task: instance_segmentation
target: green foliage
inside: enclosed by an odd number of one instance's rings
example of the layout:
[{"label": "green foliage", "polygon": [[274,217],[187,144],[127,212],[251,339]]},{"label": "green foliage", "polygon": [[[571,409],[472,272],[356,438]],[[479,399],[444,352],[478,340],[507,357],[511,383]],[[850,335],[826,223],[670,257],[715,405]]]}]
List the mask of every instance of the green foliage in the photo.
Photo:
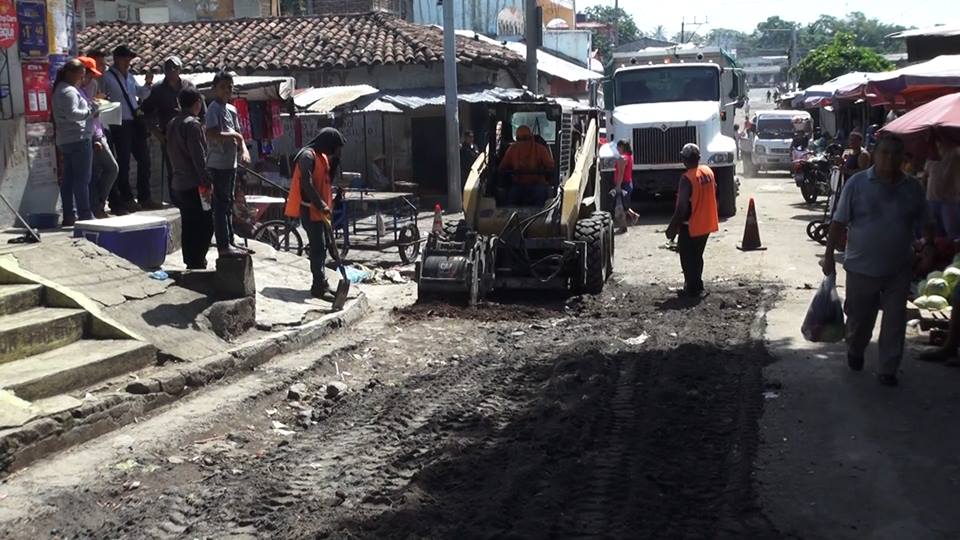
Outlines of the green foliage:
[{"label": "green foliage", "polygon": [[804,87],[825,82],[831,79],[850,72],[859,71],[877,72],[891,70],[895,66],[871,48],[857,45],[855,36],[848,33],[837,33],[832,41],[815,49],[805,56],[795,68],[800,87]]},{"label": "green foliage", "polygon": [[[590,21],[605,23],[614,27],[616,31],[617,43],[621,44],[635,41],[642,36],[634,20],[624,9],[608,6],[596,5],[585,9],[584,13]],[[612,60],[612,52],[614,45],[606,34],[599,32],[594,32],[593,39],[594,48],[598,50],[605,65]]]}]

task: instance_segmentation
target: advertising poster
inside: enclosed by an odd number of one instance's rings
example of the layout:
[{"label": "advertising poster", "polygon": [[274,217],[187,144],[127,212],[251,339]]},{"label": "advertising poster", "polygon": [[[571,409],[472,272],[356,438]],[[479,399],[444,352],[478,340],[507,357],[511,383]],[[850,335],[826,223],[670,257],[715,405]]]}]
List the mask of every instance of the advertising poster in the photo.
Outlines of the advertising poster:
[{"label": "advertising poster", "polygon": [[45,4],[41,2],[35,2],[20,0],[17,4],[17,16],[19,27],[19,45],[21,57],[26,60],[45,61],[48,54],[48,42],[46,32]]},{"label": "advertising poster", "polygon": [[71,1],[63,0],[46,0],[47,35],[49,52],[53,54],[69,54],[73,47],[73,32],[74,12]]},{"label": "advertising poster", "polygon": [[13,0],[0,0],[0,49],[6,49],[16,44],[18,37],[18,21],[16,11]]},{"label": "advertising poster", "polygon": [[25,103],[25,115],[27,123],[46,122],[51,122],[50,99],[51,95],[49,71],[48,63],[23,63],[22,72]]},{"label": "advertising poster", "polygon": [[65,54],[51,54],[49,57],[49,71],[48,75],[50,83],[50,90],[52,92],[55,79],[58,72],[66,63],[69,58],[69,56]]},{"label": "advertising poster", "polygon": [[248,100],[240,98],[233,101],[233,104],[237,111],[242,134],[245,140],[252,140],[252,133],[250,119]]}]

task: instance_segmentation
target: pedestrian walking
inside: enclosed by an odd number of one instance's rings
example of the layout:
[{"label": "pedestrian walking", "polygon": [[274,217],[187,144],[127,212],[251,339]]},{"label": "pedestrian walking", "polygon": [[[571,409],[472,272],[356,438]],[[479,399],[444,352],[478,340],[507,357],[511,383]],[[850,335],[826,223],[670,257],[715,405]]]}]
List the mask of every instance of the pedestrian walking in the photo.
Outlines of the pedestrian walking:
[{"label": "pedestrian walking", "polygon": [[330,288],[325,276],[325,262],[327,250],[327,240],[326,227],[330,226],[333,206],[332,189],[332,179],[339,165],[340,156],[345,140],[340,132],[333,128],[324,128],[310,143],[299,152],[296,158],[289,194],[285,209],[285,216],[294,219],[299,219],[308,236],[310,266],[313,278],[310,290],[312,297],[330,299]]},{"label": "pedestrian walking", "polygon": [[[93,163],[92,174],[89,191],[91,212],[96,219],[103,219],[108,217],[105,211],[105,205],[118,175],[118,165],[105,134],[99,115],[94,115],[88,120],[93,144]],[[78,59],[84,66],[86,70],[83,82],[80,88],[82,94],[89,104],[94,105],[98,86],[97,81],[102,75],[97,66],[97,61],[90,57],[79,57]]]},{"label": "pedestrian walking", "polygon": [[666,236],[671,242],[679,235],[677,246],[685,283],[680,295],[696,298],[701,297],[705,292],[702,276],[704,266],[703,255],[710,234],[719,230],[719,221],[717,201],[717,187],[714,172],[708,166],[700,165],[701,152],[698,146],[692,143],[684,146],[681,151],[681,159],[686,169],[679,182],[676,206],[673,217],[666,231]]},{"label": "pedestrian walking", "polygon": [[233,96],[235,75],[230,72],[222,71],[214,75],[213,86],[215,99],[208,107],[204,123],[208,144],[207,164],[213,185],[213,208],[214,224],[217,248],[221,257],[236,257],[245,255],[248,251],[236,248],[233,228],[234,197],[237,167],[239,163],[248,164],[250,160],[250,155],[245,145],[236,108],[229,103]]},{"label": "pedestrian walking", "polygon": [[64,168],[62,173],[61,196],[63,214],[62,227],[73,226],[79,216],[80,221],[92,219],[89,191],[93,164],[92,124],[88,121],[98,114],[96,104],[87,101],[79,88],[83,81],[85,74],[85,65],[75,58],[69,60],[58,72],[55,80],[52,101],[52,109],[56,135],[56,144],[62,156]]},{"label": "pedestrian walking", "polygon": [[850,178],[856,174],[867,169],[871,166],[871,155],[863,145],[864,141],[863,134],[857,130],[853,130],[848,137],[848,147],[844,154],[843,174],[845,178]]},{"label": "pedestrian walking", "polygon": [[824,275],[835,274],[835,249],[843,233],[847,232],[844,266],[847,275],[845,312],[847,316],[846,337],[848,367],[854,371],[861,371],[864,365],[865,351],[871,339],[879,309],[884,311],[879,340],[879,382],[890,387],[898,383],[897,373],[903,355],[906,324],[906,306],[915,258],[914,239],[917,228],[924,227],[927,251],[934,250],[934,229],[926,220],[926,202],[920,183],[904,174],[902,169],[905,153],[904,142],[896,136],[885,135],[878,141],[874,166],[849,178],[842,191],[832,219],[822,266]]},{"label": "pedestrian walking", "polygon": [[[151,176],[151,165],[148,144],[149,133],[140,105],[141,101],[147,98],[153,77],[151,73],[146,74],[146,85],[142,86],[137,83],[130,69],[131,62],[138,55],[124,44],[113,49],[113,64],[101,80],[105,93],[111,101],[121,103],[122,123],[118,126],[111,126],[111,138],[114,145],[119,170],[115,189],[111,195],[110,201],[111,209],[122,208],[127,211],[135,211],[143,209],[157,209],[162,207],[152,200],[150,180]],[[137,162],[137,197],[135,201],[130,184],[129,175],[131,155]]]},{"label": "pedestrian walking", "polygon": [[[186,89],[195,90],[195,85],[191,82],[181,78],[182,60],[176,56],[171,56],[165,59],[163,66],[164,79],[152,86],[149,96],[143,101],[142,108],[148,125],[151,132],[161,144],[161,150],[167,184],[167,188],[171,189],[173,173],[165,136],[166,127],[180,112],[178,97],[181,91]],[[205,102],[201,99],[201,110],[198,118],[203,119],[206,108]]]},{"label": "pedestrian walking", "polygon": [[629,219],[632,224],[636,224],[639,219],[639,215],[631,208],[631,204],[633,189],[632,179],[634,164],[633,152],[630,143],[625,138],[617,142],[617,149],[619,156],[615,163],[614,180],[614,207],[618,204],[622,205],[624,213],[624,218],[620,232],[626,232],[626,219]]},{"label": "pedestrian walking", "polygon": [[195,270],[207,268],[206,258],[214,231],[213,218],[209,198],[213,182],[207,167],[207,144],[204,126],[199,118],[203,105],[203,98],[195,88],[184,88],[178,95],[178,107],[180,111],[167,125],[165,135],[172,172],[171,185],[171,199],[180,211],[182,225],[181,238],[183,260],[188,269]]},{"label": "pedestrian walking", "polygon": [[923,173],[926,183],[926,193],[931,221],[936,223],[938,235],[942,235],[952,242],[960,238],[960,153],[957,146],[945,140],[939,139],[935,143],[938,151],[937,159],[928,159],[923,168]]},{"label": "pedestrian walking", "polygon": [[766,94],[766,100],[767,102],[771,102],[772,98],[772,93],[769,89]]}]

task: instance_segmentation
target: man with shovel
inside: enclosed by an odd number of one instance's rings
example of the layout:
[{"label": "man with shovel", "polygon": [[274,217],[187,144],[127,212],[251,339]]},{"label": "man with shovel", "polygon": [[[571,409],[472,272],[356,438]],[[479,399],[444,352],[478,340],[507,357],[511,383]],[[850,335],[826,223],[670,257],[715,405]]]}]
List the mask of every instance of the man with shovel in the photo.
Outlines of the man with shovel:
[{"label": "man with shovel", "polygon": [[[332,252],[336,254],[331,225],[333,201],[332,192],[332,178],[339,165],[340,153],[346,141],[338,130],[329,127],[324,129],[299,152],[296,158],[289,194],[285,209],[285,215],[290,218],[299,219],[307,233],[310,246],[309,257],[313,281],[310,293],[316,298],[334,300],[335,306],[345,300],[345,292],[340,290],[344,285],[338,288],[336,297],[332,296],[325,274],[325,260],[328,247],[332,247]],[[350,283],[344,279],[346,286]]]}]

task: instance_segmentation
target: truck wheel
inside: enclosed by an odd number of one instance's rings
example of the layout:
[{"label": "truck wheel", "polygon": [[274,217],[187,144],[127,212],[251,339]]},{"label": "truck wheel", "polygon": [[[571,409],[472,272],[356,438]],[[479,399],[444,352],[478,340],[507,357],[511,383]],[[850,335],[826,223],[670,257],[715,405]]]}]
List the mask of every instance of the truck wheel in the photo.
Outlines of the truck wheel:
[{"label": "truck wheel", "polygon": [[605,229],[603,221],[596,216],[576,222],[575,240],[586,242],[586,271],[584,292],[591,294],[598,294],[602,291],[605,279],[607,263],[606,259],[607,255],[605,248],[604,235]]},{"label": "truck wheel", "polygon": [[734,173],[734,167],[724,167],[714,169],[718,195],[718,213],[720,218],[729,218],[735,216],[737,211],[737,190]]}]

